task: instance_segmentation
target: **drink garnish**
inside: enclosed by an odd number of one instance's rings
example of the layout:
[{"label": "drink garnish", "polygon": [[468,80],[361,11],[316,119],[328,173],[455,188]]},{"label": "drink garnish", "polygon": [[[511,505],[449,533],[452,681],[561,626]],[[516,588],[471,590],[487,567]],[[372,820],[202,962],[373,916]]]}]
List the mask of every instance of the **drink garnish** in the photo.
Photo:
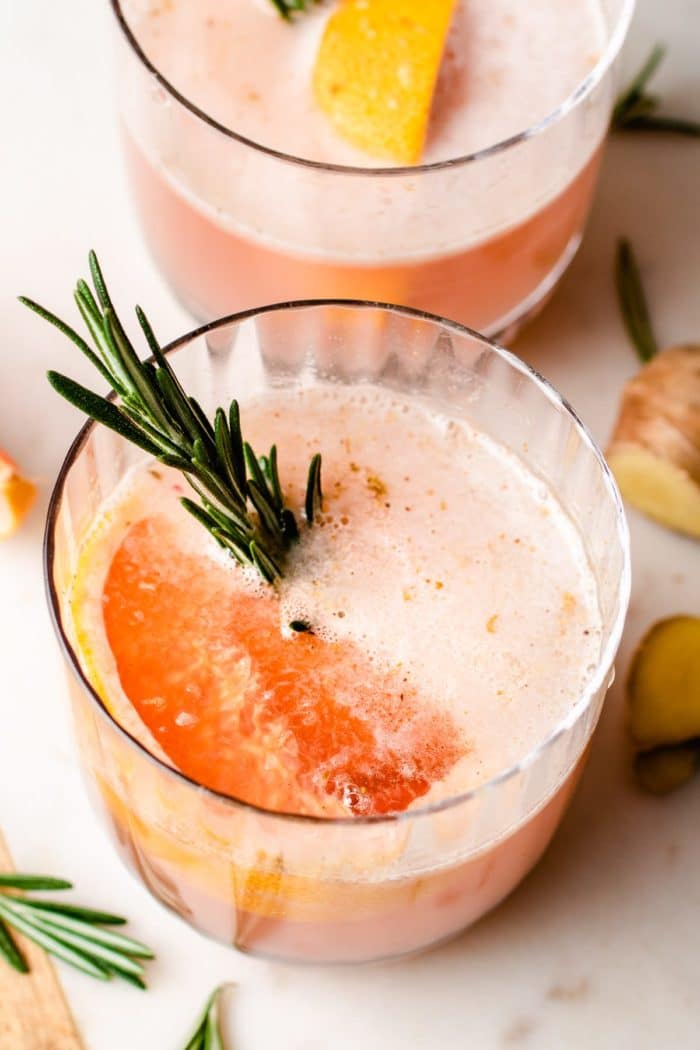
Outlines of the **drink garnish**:
[{"label": "drink garnish", "polygon": [[314,91],[318,102],[341,136],[371,155],[389,158],[402,164],[413,164],[419,160],[424,146],[433,98],[456,0],[404,0],[399,4],[392,0],[342,0],[327,23],[317,56],[313,76]]},{"label": "drink garnish", "polygon": [[[101,625],[125,698],[168,761],[192,780],[222,794],[268,810],[328,816],[369,816],[403,811],[443,779],[470,748],[451,713],[420,692],[400,665],[375,661],[353,638],[331,637],[299,613],[283,617],[277,595],[270,587],[254,593],[240,586],[209,557],[177,547],[177,525],[158,513],[133,521],[113,555],[100,592]],[[89,554],[72,593],[75,622],[88,676],[115,718],[123,711],[118,695],[105,684],[90,643],[91,606],[84,603],[92,572]]]},{"label": "drink garnish", "polygon": [[684,118],[656,113],[659,102],[658,97],[647,93],[646,88],[665,56],[667,50],[661,45],[657,44],[644,64],[625,91],[620,96],[613,111],[612,126],[615,130],[672,133],[693,137],[700,137],[700,123]]},{"label": "drink garnish", "polygon": [[[153,359],[141,361],[114,309],[95,252],[90,252],[89,261],[95,295],[84,280],[78,281],[74,297],[93,341],[95,350],[67,324],[32,300],[21,296],[20,301],[64,333],[84,354],[114,391],[110,400],[51,370],[47,377],[56,391],[91,418],[111,429],[164,464],[181,471],[200,499],[198,503],[183,497],[182,505],[208,530],[218,544],[243,565],[254,567],[268,583],[283,575],[286,557],[299,535],[299,525],[293,511],[286,505],[278,473],[276,445],[272,446],[267,456],[258,456],[242,436],[238,402],[234,399],[227,410],[217,408],[213,426],[196,400],[187,395],[163,351],[143,310],[137,306],[135,312]],[[311,527],[322,502],[320,454],[314,455],[309,468],[305,502],[305,522]]]},{"label": "drink garnish", "polygon": [[60,891],[72,888],[72,884],[65,880],[46,876],[11,872],[0,875],[0,956],[19,973],[29,973],[28,964],[10,932],[11,927],[51,954],[79,970],[99,980],[108,980],[115,976],[145,989],[143,960],[154,958],[154,953],[142,943],[103,927],[122,925],[127,921],[120,916],[50,899],[39,899],[17,895],[30,891]]},{"label": "drink garnish", "polygon": [[30,509],[36,497],[36,486],[22,475],[15,462],[0,448],[0,540],[7,538],[15,532]]},{"label": "drink garnish", "polygon": [[269,0],[283,19],[290,21],[294,14],[307,11],[313,2],[318,4],[319,0]]}]

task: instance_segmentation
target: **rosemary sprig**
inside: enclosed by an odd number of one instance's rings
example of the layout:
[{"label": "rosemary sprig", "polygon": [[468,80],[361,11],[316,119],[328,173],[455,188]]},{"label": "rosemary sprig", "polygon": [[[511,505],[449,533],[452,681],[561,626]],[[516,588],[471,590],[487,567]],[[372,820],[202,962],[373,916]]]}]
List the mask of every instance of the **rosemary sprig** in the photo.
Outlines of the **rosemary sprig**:
[{"label": "rosemary sprig", "polygon": [[[89,261],[94,292],[84,280],[78,280],[74,298],[91,337],[94,348],[70,326],[32,300],[20,296],[20,301],[67,336],[82,352],[111,387],[117,400],[108,400],[61,374],[51,371],[47,377],[56,391],[88,416],[111,429],[164,463],[182,472],[200,500],[182,499],[182,504],[239,563],[254,567],[268,583],[283,575],[286,554],[300,535],[296,516],[285,503],[277,468],[277,448],[273,445],[267,456],[259,457],[242,436],[238,402],[232,401],[227,412],[217,408],[213,426],[196,400],[186,394],[162,349],[143,310],[136,306],[136,315],[153,359],[141,361],[113,307],[95,252],[90,252]],[[305,503],[306,520],[310,526],[322,503],[320,455],[314,456],[310,464]]]},{"label": "rosemary sprig", "polygon": [[647,302],[638,267],[630,242],[624,238],[618,242],[615,266],[615,280],[620,308],[626,329],[641,361],[645,364],[658,353],[659,347],[653,328]]},{"label": "rosemary sprig", "polygon": [[194,1029],[183,1050],[224,1050],[223,1040],[220,1025],[219,1004],[222,991],[225,986],[221,985],[215,989],[208,999],[198,1018]]},{"label": "rosemary sprig", "polygon": [[0,875],[0,954],[10,966],[21,973],[29,972],[28,964],[11,934],[10,928],[23,934],[46,951],[96,979],[108,980],[115,976],[145,989],[143,960],[154,958],[153,952],[141,943],[104,927],[123,925],[127,921],[120,916],[57,901],[24,897],[6,891],[63,890],[73,888],[70,882],[45,876],[12,873]]},{"label": "rosemary sprig", "polygon": [[665,56],[666,50],[662,45],[657,44],[640,70],[618,100],[613,110],[612,125],[615,130],[646,131],[680,134],[693,137],[700,137],[700,123],[683,118],[656,113],[659,102],[658,97],[647,93],[646,88]]},{"label": "rosemary sprig", "polygon": [[320,0],[271,0],[271,2],[282,17],[287,20],[290,20],[293,14],[306,11],[311,3],[316,3]]}]

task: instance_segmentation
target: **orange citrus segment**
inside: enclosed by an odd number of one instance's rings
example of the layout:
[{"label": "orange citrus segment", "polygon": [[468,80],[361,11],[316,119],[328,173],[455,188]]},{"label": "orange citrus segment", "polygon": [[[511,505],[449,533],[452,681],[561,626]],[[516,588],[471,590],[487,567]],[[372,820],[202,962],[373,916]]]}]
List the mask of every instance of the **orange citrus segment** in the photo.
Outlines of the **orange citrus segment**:
[{"label": "orange citrus segment", "polygon": [[419,700],[400,672],[379,668],[352,642],[328,642],[308,633],[281,635],[279,602],[273,589],[264,594],[249,593],[240,586],[240,577],[207,558],[185,553],[169,541],[167,519],[147,518],[130,527],[110,565],[103,592],[104,624],[124,692],[157,743],[179,769],[206,786],[267,808],[324,815],[384,813],[403,810],[447,773],[464,751],[450,716]]},{"label": "orange citrus segment", "polygon": [[12,535],[17,529],[33,504],[36,494],[36,486],[21,476],[16,465],[5,453],[0,450],[0,540]]},{"label": "orange citrus segment", "polygon": [[313,77],[313,86],[318,103],[342,136],[371,155],[390,158],[404,164],[416,163],[420,158],[425,142],[433,96],[446,39],[457,0],[342,0],[328,22],[318,51]]}]

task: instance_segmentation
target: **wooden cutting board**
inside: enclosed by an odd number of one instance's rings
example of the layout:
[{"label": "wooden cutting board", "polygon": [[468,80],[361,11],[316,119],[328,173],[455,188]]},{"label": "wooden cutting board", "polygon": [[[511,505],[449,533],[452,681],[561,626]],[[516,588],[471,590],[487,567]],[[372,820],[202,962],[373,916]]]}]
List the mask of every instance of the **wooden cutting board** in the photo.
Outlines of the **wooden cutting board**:
[{"label": "wooden cutting board", "polygon": [[[28,974],[19,974],[0,958],[0,1050],[85,1050],[72,1017],[52,962],[44,951],[13,931],[14,936],[32,971]],[[12,863],[0,831],[0,871],[12,871]]]}]

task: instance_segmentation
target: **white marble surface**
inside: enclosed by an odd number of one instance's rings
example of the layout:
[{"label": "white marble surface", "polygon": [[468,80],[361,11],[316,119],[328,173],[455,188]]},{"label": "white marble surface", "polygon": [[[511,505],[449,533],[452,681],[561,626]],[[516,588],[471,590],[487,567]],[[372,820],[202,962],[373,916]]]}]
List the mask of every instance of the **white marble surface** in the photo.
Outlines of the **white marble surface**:
[{"label": "white marble surface", "polygon": [[[322,972],[261,965],[202,939],[158,907],[117,862],[84,797],[68,725],[61,670],[44,603],[40,556],[41,532],[50,486],[77,422],[75,413],[56,399],[42,377],[47,367],[81,367],[69,345],[25,314],[13,299],[21,291],[63,310],[90,245],[100,249],[118,300],[132,302],[136,289],[164,338],[181,333],[190,323],[166,291],[143,248],[126,193],[114,127],[110,72],[110,20],[106,0],[3,0],[0,4],[0,76],[5,142],[0,170],[2,210],[0,268],[0,438],[42,484],[40,503],[20,536],[0,548],[0,821],[19,866],[73,877],[83,901],[120,908],[133,919],[132,929],[158,950],[146,995],[117,983],[101,986],[62,967],[61,977],[90,1050],[175,1050],[208,990],[223,978],[241,982],[229,1020],[237,1050],[372,1050],[522,1047],[615,1050],[627,1042],[638,1050],[700,1046],[700,834],[700,780],[665,802],[642,797],[631,785],[623,725],[622,683],[631,650],[648,623],[665,614],[700,611],[698,547],[631,514],[635,589],[619,669],[580,791],[553,846],[537,870],[503,907],[450,945],[413,961],[382,968]],[[516,349],[559,385],[602,442],[610,431],[621,381],[636,368],[616,314],[611,277],[613,239],[626,232],[637,246],[662,340],[700,338],[700,143],[627,136],[611,143],[585,247],[546,312],[520,340]],[[630,72],[657,39],[667,41],[671,51],[657,84],[669,107],[700,118],[700,0],[642,0],[624,61]]]}]

